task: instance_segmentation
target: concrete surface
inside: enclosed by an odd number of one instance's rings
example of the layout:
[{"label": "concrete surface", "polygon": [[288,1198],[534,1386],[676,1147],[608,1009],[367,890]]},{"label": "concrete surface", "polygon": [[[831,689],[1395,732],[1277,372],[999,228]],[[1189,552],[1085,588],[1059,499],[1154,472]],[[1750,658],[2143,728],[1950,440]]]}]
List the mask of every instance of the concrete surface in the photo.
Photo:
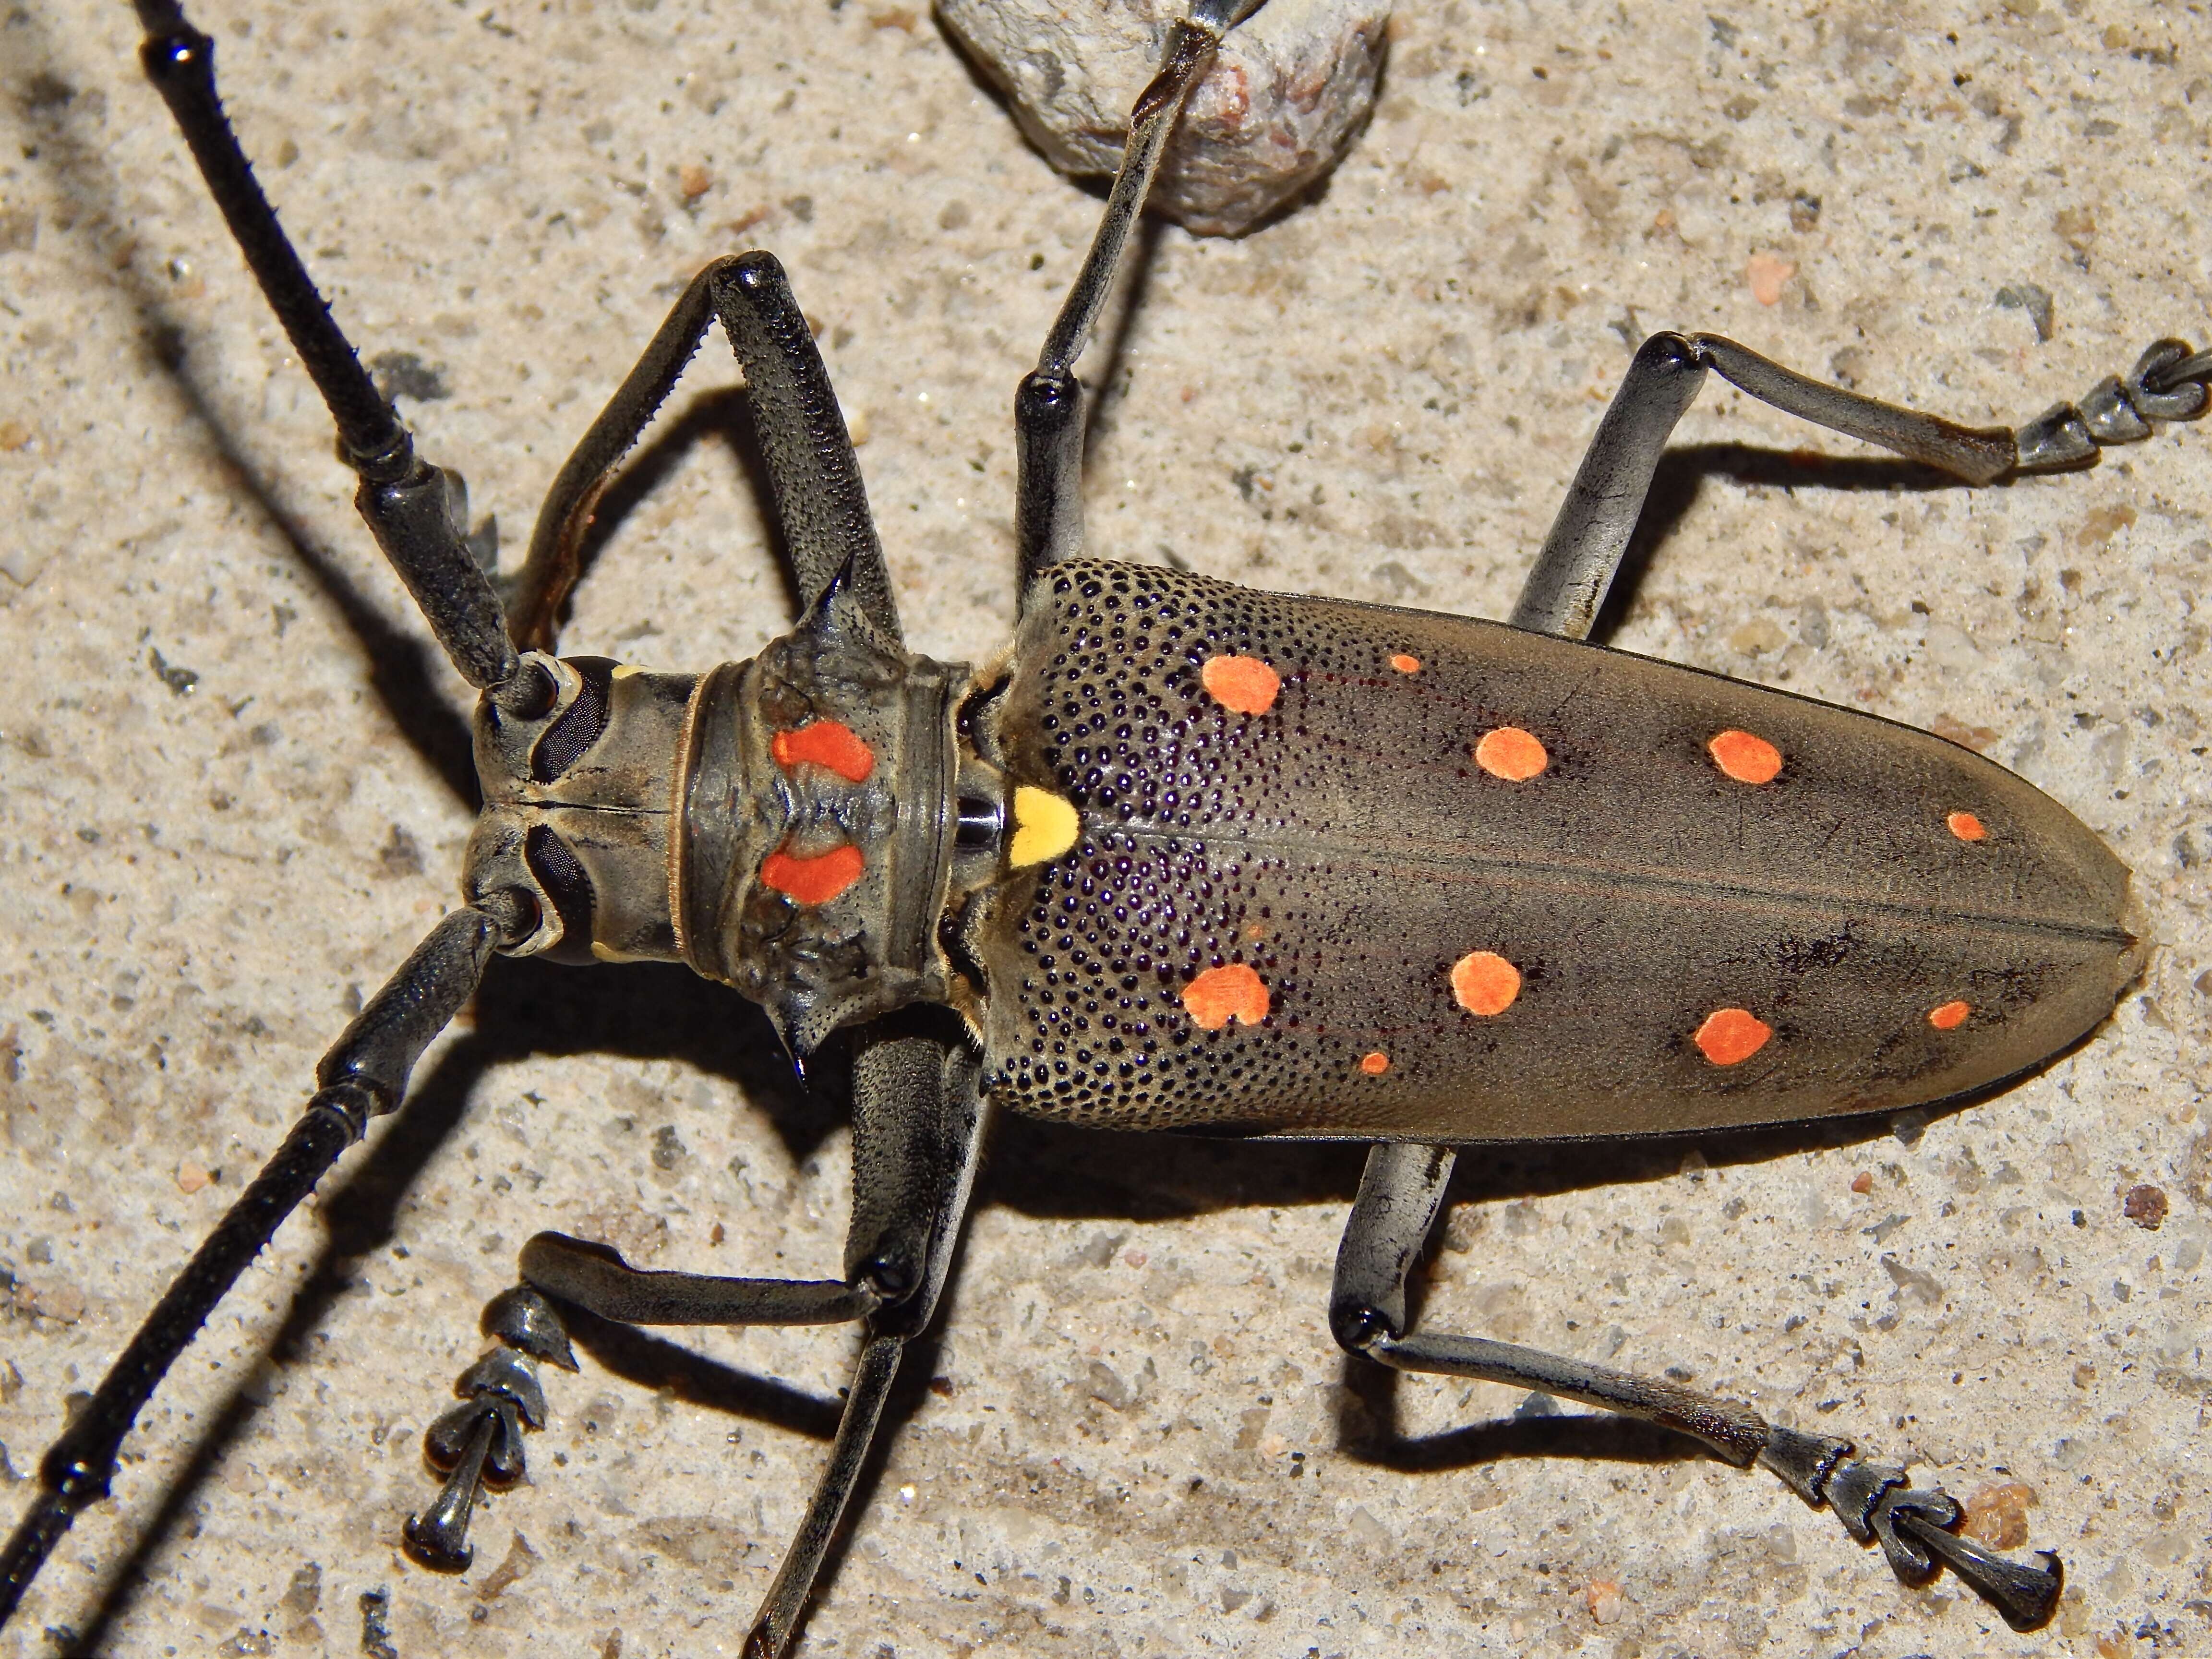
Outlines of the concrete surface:
[{"label": "concrete surface", "polygon": [[[1708,394],[1683,431],[1703,447],[1613,640],[1962,735],[2068,801],[2136,868],[2162,948],[2110,1026],[2039,1079],[1926,1126],[1469,1158],[1427,1317],[1694,1378],[1925,1464],[1956,1493],[2024,1483],[2033,1541],[2065,1553],[2075,1590],[2051,1629],[2015,1638],[1948,1579],[1914,1593],[1781,1488],[1602,1425],[1520,1421],[1505,1390],[1354,1374],[1326,1339],[1322,1300],[1357,1153],[1091,1137],[1010,1124],[999,1141],[948,1322],[804,1646],[808,1655],[2168,1654],[2209,1646],[2205,1214],[2207,635],[2194,610],[2212,557],[2212,428],[2173,428],[2087,476],[1983,491],[1921,487],[1733,396]],[[1241,242],[1158,234],[1099,427],[1089,496],[1099,548],[1287,588],[1501,615],[1637,335],[1666,325],[1720,328],[1787,361],[1972,420],[2021,418],[2126,365],[2157,334],[2205,335],[2212,295],[2212,37],[2201,4],[1448,4],[1405,9],[1376,122],[1322,197]],[[327,429],[134,66],[128,9],[87,1],[8,14],[0,280],[8,366],[0,426],[0,1037],[8,1142],[0,1161],[0,1437],[16,1480],[300,1104],[315,1055],[450,899],[468,816],[460,693],[351,514]],[[845,1206],[842,1128],[793,1097],[758,1018],[677,971],[502,969],[404,1111],[280,1237],[148,1412],[112,1501],[82,1517],[7,1640],[20,1653],[691,1656],[734,1650],[816,1471],[849,1347],[842,1333],[721,1334],[594,1351],[532,1445],[533,1483],[489,1507],[469,1577],[426,1575],[397,1553],[400,1522],[430,1495],[418,1447],[524,1237],[546,1225],[610,1238],[648,1265],[820,1272],[835,1261]],[[212,4],[231,107],[316,269],[370,355],[406,354],[411,417],[520,544],[538,490],[688,275],[711,254],[757,242],[786,259],[855,422],[913,639],[942,656],[988,653],[1009,624],[1010,396],[1093,223],[1095,199],[1050,173],[912,0],[758,5],[269,5]],[[786,623],[746,471],[726,438],[732,369],[706,353],[566,641],[672,667],[750,652]],[[2122,1212],[2139,1185],[2171,1206],[2157,1231]]]}]

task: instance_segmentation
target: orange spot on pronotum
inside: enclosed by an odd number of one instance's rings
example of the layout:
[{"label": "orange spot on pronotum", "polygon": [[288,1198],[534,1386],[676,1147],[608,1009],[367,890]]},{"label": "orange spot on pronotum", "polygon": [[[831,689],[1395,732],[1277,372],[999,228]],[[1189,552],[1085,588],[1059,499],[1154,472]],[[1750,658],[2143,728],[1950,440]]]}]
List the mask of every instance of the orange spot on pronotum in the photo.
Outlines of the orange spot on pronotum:
[{"label": "orange spot on pronotum", "polygon": [[1515,726],[1501,726],[1486,732],[1474,747],[1474,757],[1480,768],[1492,775],[1512,782],[1525,781],[1540,774],[1548,765],[1548,754],[1543,744],[1530,732]]},{"label": "orange spot on pronotum", "polygon": [[1475,951],[1461,957],[1451,968],[1449,977],[1455,1000],[1467,1012],[1486,1017],[1502,1013],[1516,1000],[1522,977],[1513,963],[1503,957],[1491,951]]},{"label": "orange spot on pronotum", "polygon": [[1932,1009],[1928,1016],[1929,1024],[1937,1030],[1947,1031],[1954,1030],[1967,1019],[1972,1012],[1971,1005],[1964,1000],[1951,1000]]},{"label": "orange spot on pronotum", "polygon": [[1409,653],[1399,653],[1390,656],[1389,659],[1389,665],[1397,672],[1409,675],[1419,672],[1422,665],[1420,659]]},{"label": "orange spot on pronotum", "polygon": [[1251,715],[1265,714],[1274,704],[1280,685],[1280,676],[1271,665],[1255,658],[1231,655],[1211,658],[1202,665],[1201,678],[1205,690],[1220,703],[1236,712]]},{"label": "orange spot on pronotum", "polygon": [[768,855],[760,867],[760,879],[764,884],[802,905],[819,905],[836,897],[859,879],[864,870],[864,856],[860,848],[848,844],[817,856],[795,856],[779,850]]},{"label": "orange spot on pronotum", "polygon": [[1733,1007],[1718,1009],[1707,1016],[1692,1039],[1709,1060],[1716,1066],[1732,1066],[1749,1058],[1763,1048],[1772,1035],[1772,1028],[1746,1010]]},{"label": "orange spot on pronotum", "polygon": [[1255,1025],[1267,1018],[1270,1006],[1270,992],[1257,973],[1247,964],[1234,963],[1209,969],[1199,974],[1184,987],[1181,998],[1194,1023],[1205,1030],[1219,1030],[1233,1019]]},{"label": "orange spot on pronotum", "polygon": [[1717,734],[1709,742],[1708,750],[1718,768],[1731,779],[1751,785],[1762,785],[1771,781],[1781,769],[1783,757],[1772,744],[1747,732],[1730,728]]},{"label": "orange spot on pronotum", "polygon": [[1988,830],[1975,814],[1963,811],[1956,811],[1948,814],[1946,822],[1950,832],[1960,840],[1966,842],[1979,842],[1986,837]]},{"label": "orange spot on pronotum", "polygon": [[1373,1051],[1364,1055],[1358,1063],[1358,1068],[1364,1073],[1370,1076],[1379,1076],[1389,1070],[1390,1061],[1387,1054],[1380,1051]]},{"label": "orange spot on pronotum", "polygon": [[805,761],[821,765],[854,782],[864,781],[872,772],[877,759],[871,747],[842,723],[834,720],[816,720],[797,729],[777,732],[771,740],[772,755],[778,765],[787,769]]}]

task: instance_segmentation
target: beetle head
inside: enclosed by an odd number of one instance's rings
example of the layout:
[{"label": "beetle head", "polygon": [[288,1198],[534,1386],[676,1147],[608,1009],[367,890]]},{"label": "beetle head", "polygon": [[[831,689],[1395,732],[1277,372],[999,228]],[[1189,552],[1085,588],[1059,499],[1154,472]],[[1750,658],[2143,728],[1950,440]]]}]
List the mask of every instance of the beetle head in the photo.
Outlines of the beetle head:
[{"label": "beetle head", "polygon": [[696,676],[653,673],[596,656],[560,659],[532,651],[525,654],[525,670],[542,672],[552,688],[542,708],[519,717],[485,697],[476,714],[474,749],[484,805],[467,853],[465,886],[472,899],[503,889],[520,890],[538,905],[537,927],[509,951],[569,962],[679,959],[669,910],[667,874],[677,752]]}]

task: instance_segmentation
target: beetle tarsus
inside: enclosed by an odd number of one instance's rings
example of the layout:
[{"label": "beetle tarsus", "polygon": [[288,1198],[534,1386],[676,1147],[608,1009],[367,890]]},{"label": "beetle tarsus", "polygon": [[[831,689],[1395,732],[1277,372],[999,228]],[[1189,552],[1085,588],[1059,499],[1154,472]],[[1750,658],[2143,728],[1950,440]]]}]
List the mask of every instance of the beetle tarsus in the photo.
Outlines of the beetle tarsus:
[{"label": "beetle tarsus", "polygon": [[2057,1607],[2064,1585],[2063,1565],[2054,1551],[2037,1551],[2032,1562],[2009,1559],[1948,1528],[1932,1523],[1917,1512],[1905,1510],[1895,1516],[1896,1526],[1907,1531],[1951,1568],[1954,1575],[1989,1601],[2016,1632],[2032,1631],[2048,1622]]},{"label": "beetle tarsus", "polygon": [[2153,434],[2154,422],[2195,420],[2212,401],[2212,350],[2195,352],[2186,341],[2167,337],[2154,342],[2142,352],[2127,377],[2108,376],[2076,404],[2060,402],[2018,429],[2015,438],[2018,458],[2014,470],[2022,473],[2069,470],[2094,465],[2104,447],[2141,441]]},{"label": "beetle tarsus", "polygon": [[410,1516],[402,1531],[410,1557],[435,1571],[457,1573],[466,1570],[474,1554],[465,1537],[478,1492],[506,1490],[526,1474],[524,1431],[542,1428],[547,1419],[546,1401],[532,1362],[541,1361],[573,1372],[578,1369],[565,1329],[550,1299],[524,1283],[503,1291],[485,1307],[481,1327],[495,1343],[461,1374],[453,1389],[463,1402],[441,1414],[424,1433],[425,1460],[446,1477],[436,1498],[421,1515]]},{"label": "beetle tarsus", "polygon": [[[1991,1604],[2016,1632],[2038,1628],[2052,1616],[2063,1585],[2063,1565],[2054,1552],[2038,1551],[2033,1561],[2018,1561],[1998,1553],[1955,1531],[1965,1516],[1959,1503],[1940,1489],[1910,1488],[1904,1468],[1851,1457],[1848,1443],[1778,1428],[1769,1450],[1759,1461],[1786,1480],[1815,1508],[1826,1504],[1856,1543],[1879,1543],[1896,1577],[1910,1586],[1925,1585],[1943,1565]],[[1801,1478],[1808,1466],[1803,1454],[1813,1449],[1833,1449],[1839,1454],[1828,1468],[1809,1480]]]}]

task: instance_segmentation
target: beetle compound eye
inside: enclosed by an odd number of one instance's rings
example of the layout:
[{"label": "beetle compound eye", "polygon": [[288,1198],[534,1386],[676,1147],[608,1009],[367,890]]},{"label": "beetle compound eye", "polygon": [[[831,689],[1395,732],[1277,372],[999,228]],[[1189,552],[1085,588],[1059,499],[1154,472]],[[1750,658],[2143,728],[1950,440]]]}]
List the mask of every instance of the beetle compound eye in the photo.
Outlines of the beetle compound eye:
[{"label": "beetle compound eye", "polygon": [[562,938],[550,954],[562,960],[589,960],[594,896],[588,873],[573,850],[550,829],[539,823],[530,828],[525,841],[525,860],[550,900],[562,924]]},{"label": "beetle compound eye", "polygon": [[577,696],[540,738],[532,752],[531,770],[533,781],[544,784],[564,775],[605,731],[609,720],[611,696],[611,664],[580,659],[570,664],[580,672],[581,684]]}]

